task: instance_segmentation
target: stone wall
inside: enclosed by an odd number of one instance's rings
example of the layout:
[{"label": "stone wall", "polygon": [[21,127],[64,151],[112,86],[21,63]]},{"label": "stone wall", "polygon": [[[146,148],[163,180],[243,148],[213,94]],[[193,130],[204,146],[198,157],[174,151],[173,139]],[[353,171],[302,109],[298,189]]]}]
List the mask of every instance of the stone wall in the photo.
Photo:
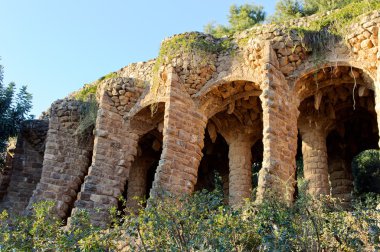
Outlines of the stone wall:
[{"label": "stone wall", "polygon": [[131,78],[139,80],[140,84],[143,85],[147,86],[151,83],[152,77],[152,70],[155,63],[155,60],[149,60],[151,61],[143,62],[133,63],[117,71],[118,76],[123,77]]},{"label": "stone wall", "polygon": [[32,204],[41,200],[50,200],[56,202],[56,208],[58,216],[65,219],[69,214],[75,200],[80,187],[91,163],[91,155],[93,147],[93,142],[92,131],[85,135],[79,135],[77,131],[81,118],[81,112],[84,105],[82,102],[73,100],[58,100],[51,106],[49,126],[43,162],[41,179],[29,202],[28,209],[32,209]]},{"label": "stone wall", "polygon": [[7,186],[5,197],[2,203],[3,207],[11,209],[13,213],[20,213],[25,209],[34,190],[41,177],[43,157],[44,155],[46,135],[48,128],[48,121],[38,120],[31,121],[26,121],[22,123],[20,135],[18,137],[15,151],[12,162],[12,168],[13,166],[8,188]]}]

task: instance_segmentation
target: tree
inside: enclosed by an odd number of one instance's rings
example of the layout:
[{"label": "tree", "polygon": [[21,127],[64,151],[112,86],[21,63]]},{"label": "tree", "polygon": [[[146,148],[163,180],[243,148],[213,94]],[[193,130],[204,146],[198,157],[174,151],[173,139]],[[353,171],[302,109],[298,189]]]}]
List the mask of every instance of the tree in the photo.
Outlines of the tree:
[{"label": "tree", "polygon": [[356,2],[360,2],[363,0],[304,0],[304,11],[306,15],[310,15],[319,12],[323,12],[330,11],[332,10],[341,8],[349,4]]},{"label": "tree", "polygon": [[31,101],[33,96],[27,92],[26,86],[22,86],[18,93],[16,93],[16,88],[15,83],[11,82],[6,86],[3,85],[3,68],[0,64],[0,151],[3,155],[0,155],[0,167],[4,162],[4,155],[7,146],[8,139],[17,135],[20,129],[21,124],[26,118],[28,113],[32,107]]},{"label": "tree", "polygon": [[230,7],[228,19],[229,23],[229,26],[217,25],[210,23],[204,27],[204,31],[209,34],[211,34],[216,37],[221,37],[233,34],[233,33],[247,29],[257,24],[262,23],[265,19],[266,14],[263,9],[263,7],[258,5],[252,4],[245,4],[240,6],[233,5]]},{"label": "tree", "polygon": [[290,19],[295,18],[301,17],[305,15],[303,8],[303,4],[298,0],[281,0],[276,3],[275,12],[275,13],[270,19],[275,22],[279,22]]},{"label": "tree", "polygon": [[241,31],[249,28],[255,25],[264,21],[265,17],[265,13],[262,6],[258,6],[253,4],[246,4],[239,6],[233,5],[230,7],[230,11],[229,22],[233,31]]},{"label": "tree", "polygon": [[360,2],[363,0],[279,0],[276,5],[276,9],[274,15],[270,18],[272,21],[279,22],[290,19],[294,18],[298,18],[304,16],[308,16],[313,14],[318,13],[329,11],[337,9],[342,8],[352,3]]}]

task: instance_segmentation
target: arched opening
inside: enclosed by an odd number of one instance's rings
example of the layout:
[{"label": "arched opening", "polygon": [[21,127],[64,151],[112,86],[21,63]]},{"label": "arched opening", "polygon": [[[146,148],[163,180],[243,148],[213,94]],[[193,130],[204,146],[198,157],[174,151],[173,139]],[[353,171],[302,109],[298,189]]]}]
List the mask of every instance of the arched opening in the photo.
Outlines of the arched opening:
[{"label": "arched opening", "polygon": [[339,198],[344,202],[348,202],[352,199],[353,185],[352,159],[361,152],[368,149],[377,149],[379,136],[375,108],[375,97],[373,89],[373,81],[366,73],[359,69],[347,66],[337,66],[321,69],[309,74],[300,79],[297,92],[302,100],[299,107],[300,114],[298,121],[302,142],[302,155],[305,179],[309,182],[309,190],[313,195],[325,194]]},{"label": "arched opening", "polygon": [[198,178],[194,191],[200,191],[205,189],[209,191],[212,191],[220,187],[227,202],[228,196],[228,168],[229,170],[228,161],[228,145],[224,138],[219,133],[213,143],[208,132],[206,132],[204,141],[203,156],[198,171]]},{"label": "arched opening", "polygon": [[[334,129],[327,135],[327,149],[331,195],[343,199],[341,200],[350,201],[353,190],[354,190],[352,164],[354,157],[364,150],[373,149],[377,148],[378,138],[378,133],[375,114],[370,112],[367,108],[360,106],[354,110],[350,107],[338,111],[340,120],[336,122]],[[367,99],[372,99],[374,95],[370,95]],[[359,98],[359,102],[363,102],[363,98]]]},{"label": "arched opening", "polygon": [[[239,205],[244,199],[252,196],[253,185],[257,186],[257,175],[262,163],[263,157],[262,131],[263,127],[261,102],[259,96],[261,93],[259,87],[252,82],[242,81],[233,81],[218,86],[212,89],[205,97],[207,101],[205,109],[210,118],[208,122],[205,137],[205,145],[203,151],[203,158],[200,166],[198,170],[198,180],[196,189],[207,189],[211,190],[215,188],[215,182],[219,181],[223,189],[225,201],[232,205]],[[221,178],[215,178],[215,174]]]},{"label": "arched opening", "polygon": [[[129,177],[125,185],[124,191],[122,195],[125,200],[126,198],[126,208],[134,210],[141,206],[145,206],[145,202],[148,198],[150,193],[162,151],[163,134],[163,127],[165,104],[163,103],[158,103],[155,107],[154,113],[152,113],[149,107],[144,108],[131,119],[129,123],[130,123],[132,129],[138,132],[139,137],[137,149],[137,153],[131,165],[129,173]],[[120,205],[120,209],[124,209],[124,206]]]},{"label": "arched opening", "polygon": [[139,141],[137,154],[133,163],[131,167],[129,177],[128,184],[123,196],[126,198],[127,203],[127,207],[135,209],[139,206],[140,202],[148,198],[150,190],[152,187],[152,185],[162,150],[162,133],[155,129],[142,136]]}]

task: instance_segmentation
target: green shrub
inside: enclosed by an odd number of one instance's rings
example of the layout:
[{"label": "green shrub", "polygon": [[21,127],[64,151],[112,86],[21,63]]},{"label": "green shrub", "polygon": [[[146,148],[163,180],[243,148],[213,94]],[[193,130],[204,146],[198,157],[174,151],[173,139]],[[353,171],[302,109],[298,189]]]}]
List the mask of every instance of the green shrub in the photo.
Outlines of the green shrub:
[{"label": "green shrub", "polygon": [[338,200],[327,197],[314,198],[306,193],[307,184],[300,181],[300,192],[298,200],[290,206],[278,200],[278,198],[269,196],[260,204],[248,201],[240,208],[234,209],[223,204],[223,195],[218,191],[210,192],[204,191],[188,196],[176,197],[163,193],[148,201],[148,207],[137,212],[126,209],[123,218],[116,209],[112,209],[114,223],[105,229],[96,228],[91,225],[86,211],[82,210],[71,217],[70,226],[62,227],[62,223],[52,215],[53,202],[42,202],[34,206],[34,213],[28,217],[11,217],[4,211],[0,216],[0,251],[119,251],[122,247],[131,251],[375,251],[379,249],[380,225],[380,212],[374,208],[379,198],[370,197],[370,200],[357,202],[348,210],[341,207]]},{"label": "green shrub", "polygon": [[94,98],[96,94],[99,82],[95,82],[97,83],[89,84],[85,84],[82,89],[81,89],[76,93],[74,95],[75,99],[83,101],[86,101],[92,97]]},{"label": "green shrub", "polygon": [[212,23],[207,24],[204,28],[205,33],[210,34],[217,38],[220,38],[224,36],[232,35],[232,34],[252,27],[257,24],[262,23],[265,19],[266,14],[264,11],[262,6],[253,4],[244,4],[239,6],[235,5],[230,6],[229,14],[228,18],[229,24],[228,26],[219,25],[215,25]]},{"label": "green shrub", "polygon": [[80,115],[79,124],[77,128],[75,133],[79,136],[85,140],[90,136],[92,136],[92,132],[95,126],[97,116],[98,108],[98,104],[96,100],[94,99],[90,99],[82,103],[80,110]]},{"label": "green shrub", "polygon": [[79,90],[73,94],[74,98],[78,100],[84,101],[93,100],[95,99],[96,93],[100,83],[101,82],[108,79],[118,77],[118,75],[116,72],[112,72],[108,74],[101,77],[96,81],[92,83],[88,84],[84,84],[84,86]]},{"label": "green shrub", "polygon": [[375,193],[380,193],[380,150],[367,150],[362,152],[354,158],[352,164],[352,168],[354,180],[354,188],[356,193],[359,194],[372,192]]}]

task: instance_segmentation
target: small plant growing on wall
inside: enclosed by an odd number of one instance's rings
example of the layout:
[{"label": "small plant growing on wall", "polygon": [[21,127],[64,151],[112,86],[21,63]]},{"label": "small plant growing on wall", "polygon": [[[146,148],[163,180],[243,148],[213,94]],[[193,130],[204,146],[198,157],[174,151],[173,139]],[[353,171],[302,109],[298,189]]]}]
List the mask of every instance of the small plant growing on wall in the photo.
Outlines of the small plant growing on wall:
[{"label": "small plant growing on wall", "polygon": [[80,110],[80,115],[79,124],[77,128],[75,133],[81,138],[84,140],[89,137],[92,136],[92,132],[95,126],[97,116],[98,108],[98,104],[95,98],[92,98],[82,103]]}]

